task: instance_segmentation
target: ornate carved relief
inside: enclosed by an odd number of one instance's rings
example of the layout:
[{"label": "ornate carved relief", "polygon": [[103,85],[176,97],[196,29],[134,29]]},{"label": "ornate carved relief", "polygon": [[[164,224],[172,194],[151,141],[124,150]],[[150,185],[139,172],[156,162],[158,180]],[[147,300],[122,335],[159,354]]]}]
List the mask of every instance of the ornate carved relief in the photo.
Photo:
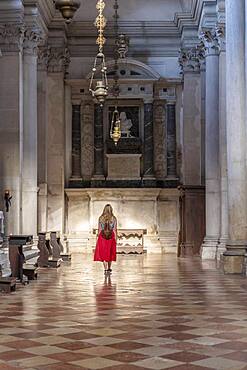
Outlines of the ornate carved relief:
[{"label": "ornate carved relief", "polygon": [[48,46],[42,46],[44,47],[39,47],[38,52],[38,70],[42,70],[47,71],[48,67],[49,58],[50,52],[50,47]]},{"label": "ornate carved relief", "polygon": [[2,51],[20,51],[24,50],[26,53],[35,54],[37,50],[38,45],[42,39],[42,34],[40,29],[36,24],[29,25],[22,23],[17,24],[11,23],[5,24],[0,24],[0,43]]},{"label": "ornate carved relief", "polygon": [[67,48],[49,47],[48,58],[48,72],[63,72],[65,73],[70,63],[70,54],[68,49]]},{"label": "ornate carved relief", "polygon": [[225,25],[221,24],[222,25],[217,25],[216,30],[216,38],[218,42],[220,51],[226,51],[226,42],[225,35],[226,37],[225,30]]},{"label": "ornate carved relief", "polygon": [[23,46],[24,34],[24,30],[25,32],[24,25],[21,23],[17,24],[11,23],[7,23],[9,24],[0,24],[0,41],[1,49],[3,52],[14,51],[21,51]]},{"label": "ornate carved relief", "polygon": [[219,53],[219,46],[218,39],[216,31],[216,29],[211,29],[209,30],[203,30],[200,35],[200,39],[201,39],[204,46],[205,54],[205,56],[210,55],[218,55]]},{"label": "ornate carved relief", "polygon": [[177,168],[176,147],[176,107],[175,103],[170,103],[166,105],[167,113],[167,176],[172,178],[176,178],[177,176]]},{"label": "ornate carved relief", "polygon": [[202,43],[197,46],[190,49],[181,49],[180,51],[179,64],[183,73],[186,72],[198,72],[200,71],[201,63],[205,56],[204,51],[203,45]]},{"label": "ornate carved relief", "polygon": [[83,180],[91,180],[94,170],[94,106],[92,101],[85,101],[81,107],[81,172]]},{"label": "ornate carved relief", "polygon": [[25,26],[24,30],[23,47],[24,52],[28,54],[37,54],[38,50],[38,46],[42,40],[43,39],[41,30],[35,25],[31,25],[29,26]]},{"label": "ornate carved relief", "polygon": [[166,140],[166,121],[165,102],[161,100],[154,101],[154,169],[155,175],[157,179],[164,179],[166,176],[166,150],[165,146]]}]

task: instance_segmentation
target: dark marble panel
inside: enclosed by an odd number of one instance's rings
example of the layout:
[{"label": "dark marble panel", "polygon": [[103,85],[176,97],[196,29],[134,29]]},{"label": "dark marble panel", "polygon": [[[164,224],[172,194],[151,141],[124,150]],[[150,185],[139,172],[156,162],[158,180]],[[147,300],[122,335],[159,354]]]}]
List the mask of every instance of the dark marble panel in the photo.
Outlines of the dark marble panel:
[{"label": "dark marble panel", "polygon": [[72,177],[80,177],[81,175],[81,126],[80,109],[80,105],[73,105],[72,108]]},{"label": "dark marble panel", "polygon": [[112,139],[110,139],[106,140],[107,153],[110,154],[129,154],[127,153],[136,154],[141,154],[142,152],[142,142],[140,138],[121,138],[118,143],[116,147]]},{"label": "dark marble panel", "polygon": [[144,148],[143,169],[143,174],[144,176],[148,175],[152,176],[154,173],[154,168],[153,147],[154,143],[153,136],[153,105],[154,104],[150,103],[144,105]]},{"label": "dark marble panel", "polygon": [[81,170],[83,180],[88,180],[92,178],[94,171],[94,113],[94,106],[91,101],[84,101],[81,108],[81,146],[82,144],[81,153]]},{"label": "dark marble panel", "polygon": [[94,165],[94,174],[99,176],[104,175],[104,148],[103,127],[103,111],[99,105],[95,105],[94,112]]},{"label": "dark marble panel", "polygon": [[146,180],[103,180],[81,181],[71,181],[69,185],[69,188],[176,188],[180,185],[178,180],[151,180],[146,179]]},{"label": "dark marble panel", "polygon": [[176,109],[175,104],[167,104],[167,176],[177,177],[177,174],[176,151]]},{"label": "dark marble panel", "polygon": [[166,157],[166,107],[163,100],[155,100],[154,103],[154,131],[154,170],[156,178],[161,180],[165,179],[166,175],[166,168],[167,164]]}]

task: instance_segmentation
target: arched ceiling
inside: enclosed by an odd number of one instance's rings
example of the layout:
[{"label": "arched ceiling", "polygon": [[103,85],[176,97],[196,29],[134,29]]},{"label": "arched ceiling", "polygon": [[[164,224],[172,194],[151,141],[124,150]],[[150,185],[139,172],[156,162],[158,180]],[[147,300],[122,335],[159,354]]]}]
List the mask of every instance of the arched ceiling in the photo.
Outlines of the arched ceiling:
[{"label": "arched ceiling", "polygon": [[[173,21],[176,13],[190,12],[193,4],[194,0],[118,0],[119,6],[119,15],[121,21]],[[81,6],[74,16],[74,21],[93,21],[97,13],[95,8],[96,0],[81,0]],[[115,0],[106,0],[106,4],[105,13],[107,19],[111,21],[114,13],[113,7]]]}]

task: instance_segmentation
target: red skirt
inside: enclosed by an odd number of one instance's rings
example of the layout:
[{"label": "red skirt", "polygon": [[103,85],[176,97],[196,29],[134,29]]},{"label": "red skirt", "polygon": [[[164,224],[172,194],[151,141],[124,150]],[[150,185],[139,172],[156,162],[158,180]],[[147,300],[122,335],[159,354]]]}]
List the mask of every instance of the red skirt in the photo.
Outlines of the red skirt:
[{"label": "red skirt", "polygon": [[107,262],[116,261],[116,240],[114,232],[113,235],[111,239],[107,240],[103,238],[101,232],[98,237],[98,238],[94,255],[94,261],[105,261]]}]

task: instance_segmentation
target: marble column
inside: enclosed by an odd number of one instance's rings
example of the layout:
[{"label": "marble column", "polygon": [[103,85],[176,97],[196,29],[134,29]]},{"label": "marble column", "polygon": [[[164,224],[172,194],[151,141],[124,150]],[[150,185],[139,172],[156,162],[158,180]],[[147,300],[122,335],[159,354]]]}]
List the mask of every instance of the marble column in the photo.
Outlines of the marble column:
[{"label": "marble column", "polygon": [[154,173],[157,180],[164,180],[166,176],[167,163],[166,158],[166,150],[165,146],[166,140],[166,110],[165,101],[156,99],[153,106],[154,112],[154,142]]},{"label": "marble column", "polygon": [[219,48],[215,32],[215,30],[207,30],[202,33],[202,39],[205,47],[206,69],[206,106],[205,117],[206,121],[205,136],[205,157],[206,177],[205,181],[206,185],[206,235],[203,242],[202,249],[202,258],[209,259],[215,259],[220,235],[220,177],[219,154]]},{"label": "marble column", "polygon": [[146,178],[153,178],[154,176],[154,163],[153,152],[154,148],[153,141],[153,103],[144,103],[144,148],[143,169],[143,177]]},{"label": "marble column", "polygon": [[64,231],[64,199],[65,167],[65,118],[64,103],[65,99],[64,94],[65,90],[64,81],[65,72],[69,64],[70,60],[67,48],[51,47],[48,60],[47,93],[47,113],[48,117],[47,130],[47,174],[48,194],[47,199],[48,207],[47,228],[51,231]]},{"label": "marble column", "polygon": [[177,167],[176,146],[176,103],[174,102],[168,102],[166,106],[167,116],[167,133],[166,135],[167,139],[166,143],[167,153],[167,179],[177,179]]},{"label": "marble column", "polygon": [[23,102],[23,68],[22,55],[23,33],[22,24],[18,23],[13,23],[9,24],[0,24],[0,46],[2,53],[0,60],[0,151],[1,155],[0,164],[0,209],[4,209],[4,192],[7,188],[12,196],[12,204],[8,213],[5,212],[5,231],[6,235],[13,234],[17,234],[21,233],[21,187],[22,187],[20,175],[21,171],[22,151],[23,111],[22,112]]},{"label": "marble column", "polygon": [[22,233],[27,234],[37,235],[37,151],[37,48],[41,35],[40,30],[35,26],[27,26],[24,33],[23,52],[23,134],[22,177],[22,209]]},{"label": "marble column", "polygon": [[189,49],[182,49],[179,60],[183,75],[183,125],[182,136],[183,150],[182,163],[183,185],[181,188],[180,206],[181,226],[181,240],[179,244],[181,257],[188,257],[194,255],[198,255],[201,247],[201,244],[205,235],[205,196],[202,181],[203,151],[202,143],[203,133],[203,108],[202,104],[203,98],[203,85],[201,65],[204,58],[204,53],[201,46],[196,46]]},{"label": "marble column", "polygon": [[221,253],[225,251],[226,244],[228,237],[228,214],[227,173],[227,146],[226,123],[226,58],[225,35],[225,25],[219,25],[216,30],[216,34],[218,41],[220,49],[219,60],[219,131],[220,168],[220,183],[221,203],[220,232],[220,236],[218,249],[217,254],[217,259],[219,259]]},{"label": "marble column", "polygon": [[227,88],[226,93],[227,135],[227,159],[228,181],[228,204],[229,238],[227,244],[227,252],[224,258],[224,266],[225,272],[232,273],[244,273],[244,256],[247,246],[247,215],[246,158],[246,112],[245,108],[246,104],[245,65],[245,0],[236,1],[226,0],[226,43],[227,47],[226,58],[226,84]]},{"label": "marble column", "polygon": [[38,156],[38,224],[38,231],[43,232],[47,230],[48,207],[47,198],[47,154],[48,150],[47,135],[48,115],[47,108],[47,74],[49,51],[49,47],[43,47],[39,48],[38,55],[38,60],[37,83],[38,89],[37,93],[38,97],[38,105],[37,109],[38,113],[38,142],[37,146]]},{"label": "marble column", "polygon": [[205,186],[205,115],[206,87],[206,69],[205,58],[200,59],[200,72],[201,92],[201,185]]},{"label": "marble column", "polygon": [[200,68],[201,52],[200,48],[194,47],[195,48],[181,50],[181,54],[179,60],[180,65],[182,69],[184,82],[183,85],[183,157],[182,165],[183,173],[183,184],[196,186],[201,185],[201,167],[202,163],[201,136],[201,83]]}]

